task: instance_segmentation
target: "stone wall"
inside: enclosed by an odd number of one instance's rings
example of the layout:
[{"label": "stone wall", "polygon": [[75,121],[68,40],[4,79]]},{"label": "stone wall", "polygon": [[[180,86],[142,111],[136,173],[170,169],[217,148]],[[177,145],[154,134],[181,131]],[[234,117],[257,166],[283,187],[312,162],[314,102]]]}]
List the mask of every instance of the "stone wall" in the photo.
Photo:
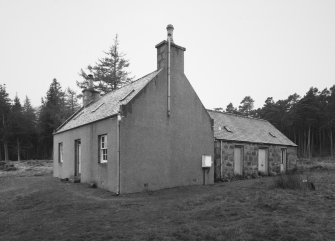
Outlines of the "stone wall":
[{"label": "stone wall", "polygon": [[[215,180],[219,180],[223,178],[234,176],[234,147],[242,147],[243,151],[243,176],[254,175],[258,175],[258,150],[261,148],[266,148],[268,151],[268,173],[271,174],[276,173],[280,173],[281,156],[281,152],[283,148],[287,148],[287,169],[289,170],[293,169],[296,165],[297,155],[297,151],[296,147],[291,147],[272,145],[267,145],[251,143],[240,143],[215,140],[215,152],[214,163],[215,171],[214,176]],[[221,155],[222,157],[222,163],[221,160]]]}]

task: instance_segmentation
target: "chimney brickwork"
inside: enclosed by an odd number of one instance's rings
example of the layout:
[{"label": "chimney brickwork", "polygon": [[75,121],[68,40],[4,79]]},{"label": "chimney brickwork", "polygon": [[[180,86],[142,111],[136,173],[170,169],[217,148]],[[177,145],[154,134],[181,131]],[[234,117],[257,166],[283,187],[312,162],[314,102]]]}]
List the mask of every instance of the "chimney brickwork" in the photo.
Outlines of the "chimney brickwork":
[{"label": "chimney brickwork", "polygon": [[99,99],[100,97],[100,93],[94,89],[93,80],[93,76],[88,74],[89,84],[88,88],[87,88],[82,91],[83,95],[83,105],[84,107],[93,102]]},{"label": "chimney brickwork", "polygon": [[[170,52],[171,60],[171,70],[175,71],[179,71],[183,73],[184,73],[184,51],[187,50],[183,47],[179,46],[174,43],[173,36],[173,31],[174,29],[172,25],[168,25],[167,28],[167,34],[169,39],[170,37],[171,45],[171,54]],[[168,58],[167,59],[168,51],[168,41],[164,40],[155,46],[157,49],[157,69],[166,68],[167,68],[167,64]]]}]

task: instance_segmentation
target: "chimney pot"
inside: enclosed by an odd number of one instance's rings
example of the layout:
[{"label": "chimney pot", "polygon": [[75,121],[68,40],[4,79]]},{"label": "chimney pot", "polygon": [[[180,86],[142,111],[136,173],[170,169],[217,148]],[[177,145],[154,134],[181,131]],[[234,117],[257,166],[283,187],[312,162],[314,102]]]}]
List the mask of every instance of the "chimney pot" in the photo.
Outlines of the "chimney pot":
[{"label": "chimney pot", "polygon": [[90,74],[87,76],[89,81],[89,86],[88,87],[89,89],[93,89],[93,76],[94,75]]},{"label": "chimney pot", "polygon": [[166,30],[167,28],[167,38],[170,39],[171,42],[175,42],[173,40],[173,32],[174,28],[172,24],[168,24],[170,25],[167,25]]}]

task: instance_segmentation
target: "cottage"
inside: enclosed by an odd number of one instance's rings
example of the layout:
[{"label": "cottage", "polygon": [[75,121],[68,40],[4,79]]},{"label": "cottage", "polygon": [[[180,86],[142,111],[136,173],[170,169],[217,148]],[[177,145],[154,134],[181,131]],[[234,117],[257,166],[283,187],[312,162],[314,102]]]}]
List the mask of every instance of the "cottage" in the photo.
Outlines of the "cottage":
[{"label": "cottage", "polygon": [[209,110],[209,114],[213,118],[214,122],[215,151],[214,164],[215,173],[214,176],[216,181],[234,175],[266,175],[283,172],[294,168],[296,164],[297,154],[297,145],[291,141],[283,134],[271,124],[265,120]]},{"label": "cottage", "polygon": [[175,44],[173,40],[173,25],[168,25],[168,38],[156,45],[157,51],[157,70],[119,89],[102,96],[95,90],[92,83],[83,93],[83,107],[58,128],[54,134],[54,176],[60,178],[75,178],[86,183],[94,183],[99,187],[118,193],[128,193],[186,185],[209,183],[214,183],[214,168],[205,169],[201,167],[204,159],[208,166],[214,153],[213,128],[211,118],[184,74],[184,54],[185,48]]}]

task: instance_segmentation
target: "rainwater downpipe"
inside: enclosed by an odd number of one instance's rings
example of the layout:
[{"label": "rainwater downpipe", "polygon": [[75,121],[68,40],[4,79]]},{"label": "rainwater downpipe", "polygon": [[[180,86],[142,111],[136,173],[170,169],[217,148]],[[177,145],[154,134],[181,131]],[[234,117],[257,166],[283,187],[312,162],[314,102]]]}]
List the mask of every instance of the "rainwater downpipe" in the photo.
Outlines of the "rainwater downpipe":
[{"label": "rainwater downpipe", "polygon": [[171,67],[171,60],[170,56],[171,52],[171,38],[172,37],[168,36],[168,52],[167,73],[167,106],[167,115],[170,116],[171,112],[171,90],[170,85],[171,79],[171,75],[170,71]]},{"label": "rainwater downpipe", "polygon": [[222,180],[223,176],[223,170],[222,166],[223,164],[222,149],[222,140],[220,140],[220,164],[221,162],[220,169],[220,177]]},{"label": "rainwater downpipe", "polygon": [[122,117],[120,113],[120,111],[117,116],[117,134],[116,132],[117,138],[117,189],[116,194],[119,195],[120,195],[121,179],[120,176],[120,124]]}]

